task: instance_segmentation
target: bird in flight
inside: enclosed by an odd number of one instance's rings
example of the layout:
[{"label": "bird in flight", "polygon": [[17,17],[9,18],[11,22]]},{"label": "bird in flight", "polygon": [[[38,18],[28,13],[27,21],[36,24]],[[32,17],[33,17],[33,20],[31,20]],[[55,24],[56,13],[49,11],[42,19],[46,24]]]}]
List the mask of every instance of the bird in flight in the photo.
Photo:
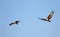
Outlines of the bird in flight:
[{"label": "bird in flight", "polygon": [[9,24],[10,26],[16,24],[17,24],[21,21],[16,21]]},{"label": "bird in flight", "polygon": [[46,19],[44,18],[38,18],[38,19],[50,22],[52,21],[50,21],[54,13],[54,11],[51,11],[47,18]]}]

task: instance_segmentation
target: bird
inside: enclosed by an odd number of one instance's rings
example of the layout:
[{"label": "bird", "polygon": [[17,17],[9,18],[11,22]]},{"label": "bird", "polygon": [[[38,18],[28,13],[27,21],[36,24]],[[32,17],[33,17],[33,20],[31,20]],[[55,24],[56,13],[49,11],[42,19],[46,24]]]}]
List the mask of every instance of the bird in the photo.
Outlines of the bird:
[{"label": "bird", "polygon": [[46,21],[51,22],[51,19],[54,14],[54,11],[51,11],[47,18],[38,18],[38,19]]},{"label": "bird", "polygon": [[18,21],[13,22],[9,24],[10,26],[16,24],[17,24],[21,21],[16,20]]}]

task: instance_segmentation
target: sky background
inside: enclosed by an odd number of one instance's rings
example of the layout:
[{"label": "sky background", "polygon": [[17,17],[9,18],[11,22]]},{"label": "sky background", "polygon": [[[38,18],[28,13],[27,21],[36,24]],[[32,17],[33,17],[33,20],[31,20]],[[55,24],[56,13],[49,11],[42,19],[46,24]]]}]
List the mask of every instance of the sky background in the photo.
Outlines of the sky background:
[{"label": "sky background", "polygon": [[[60,0],[0,0],[0,37],[60,37]],[[51,22],[48,22],[37,19],[40,18],[46,18],[52,10],[54,11],[54,15],[51,20]],[[8,26],[10,25],[8,24],[14,21],[17,20],[22,21],[17,25]]]}]

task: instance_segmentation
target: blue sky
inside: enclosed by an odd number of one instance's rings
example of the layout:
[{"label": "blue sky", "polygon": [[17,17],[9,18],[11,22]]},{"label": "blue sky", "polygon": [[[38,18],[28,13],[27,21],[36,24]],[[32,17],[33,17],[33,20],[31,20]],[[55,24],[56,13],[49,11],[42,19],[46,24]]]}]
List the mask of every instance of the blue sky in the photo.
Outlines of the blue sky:
[{"label": "blue sky", "polygon": [[[60,37],[59,33],[60,35],[60,16],[59,18],[60,14],[60,0],[0,0],[0,37]],[[50,23],[48,22],[46,22],[38,19],[36,19],[40,17],[41,18],[47,17],[52,10],[54,11],[54,15],[53,18],[52,18]],[[14,21],[16,20],[20,20],[22,22],[18,24],[20,25],[17,25],[9,26],[9,22],[10,23]]]}]

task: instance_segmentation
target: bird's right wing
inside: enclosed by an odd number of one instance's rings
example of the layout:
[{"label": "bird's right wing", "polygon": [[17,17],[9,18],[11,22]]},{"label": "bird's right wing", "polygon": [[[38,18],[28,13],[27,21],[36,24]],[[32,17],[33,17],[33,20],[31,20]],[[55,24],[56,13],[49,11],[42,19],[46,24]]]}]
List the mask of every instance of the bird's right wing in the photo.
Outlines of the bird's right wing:
[{"label": "bird's right wing", "polygon": [[50,20],[52,17],[54,13],[54,11],[52,11],[47,18],[48,19]]}]

